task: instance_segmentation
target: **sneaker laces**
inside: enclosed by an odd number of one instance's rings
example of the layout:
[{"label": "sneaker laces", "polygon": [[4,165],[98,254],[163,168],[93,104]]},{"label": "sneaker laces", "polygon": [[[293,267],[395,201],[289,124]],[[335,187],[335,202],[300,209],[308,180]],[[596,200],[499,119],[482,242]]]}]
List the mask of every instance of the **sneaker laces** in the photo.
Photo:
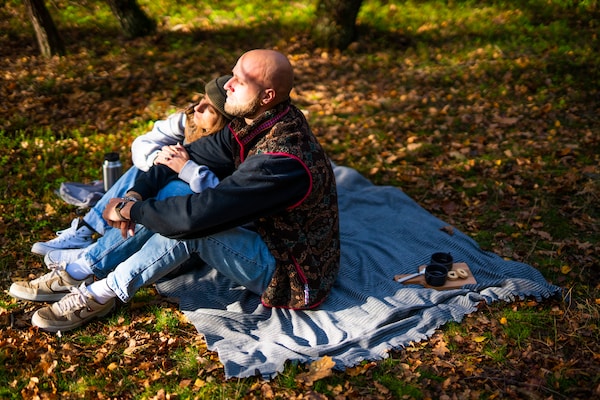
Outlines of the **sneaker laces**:
[{"label": "sneaker laces", "polygon": [[53,238],[53,243],[59,244],[57,243],[67,242],[71,240],[71,237],[75,237],[79,239],[86,240],[90,239],[92,237],[92,233],[87,233],[83,230],[89,230],[89,229],[85,227],[81,227],[74,232],[73,236],[69,237],[69,235],[65,235],[66,230],[61,232],[54,240]]},{"label": "sneaker laces", "polygon": [[35,279],[30,282],[32,284],[37,284],[48,280],[59,274],[60,271],[66,271],[66,262],[63,261],[55,263],[51,263],[47,268],[51,271]]},{"label": "sneaker laces", "polygon": [[62,298],[62,299],[53,305],[53,308],[58,312],[61,317],[76,310],[88,307],[87,300],[88,300],[87,291],[84,283],[79,287],[71,287],[71,293]]},{"label": "sneaker laces", "polygon": [[78,227],[79,222],[78,218],[76,218],[72,220],[71,225],[69,228],[57,231],[56,230],[56,235],[59,236],[65,232],[71,229],[77,230],[77,225]]},{"label": "sneaker laces", "polygon": [[74,219],[71,225],[71,227],[66,229],[57,231],[56,233],[57,237],[52,242],[59,243],[70,240],[69,235],[65,235],[65,232],[72,231],[74,236],[81,239],[88,239],[92,237],[93,233],[86,225],[79,226],[78,219]]}]

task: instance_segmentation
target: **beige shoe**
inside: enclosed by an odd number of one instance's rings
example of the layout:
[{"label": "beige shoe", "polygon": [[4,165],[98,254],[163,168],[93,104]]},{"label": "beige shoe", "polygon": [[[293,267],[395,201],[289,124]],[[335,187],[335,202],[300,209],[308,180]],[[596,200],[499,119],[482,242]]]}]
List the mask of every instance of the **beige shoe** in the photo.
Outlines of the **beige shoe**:
[{"label": "beige shoe", "polygon": [[82,283],[89,284],[93,283],[93,275],[88,276],[85,280],[78,280],[71,277],[65,270],[66,264],[61,263],[50,266],[51,272],[29,282],[23,281],[14,282],[9,289],[9,294],[18,299],[31,301],[48,302],[53,302],[58,301],[71,292],[70,288],[80,286]]},{"label": "beige shoe", "polygon": [[84,283],[79,287],[72,288],[71,293],[65,296],[59,301],[36,311],[32,317],[32,325],[38,327],[43,330],[53,332],[65,332],[79,327],[96,318],[102,317],[110,313],[115,308],[115,299],[113,298],[105,304],[101,304],[95,301],[86,288]]}]

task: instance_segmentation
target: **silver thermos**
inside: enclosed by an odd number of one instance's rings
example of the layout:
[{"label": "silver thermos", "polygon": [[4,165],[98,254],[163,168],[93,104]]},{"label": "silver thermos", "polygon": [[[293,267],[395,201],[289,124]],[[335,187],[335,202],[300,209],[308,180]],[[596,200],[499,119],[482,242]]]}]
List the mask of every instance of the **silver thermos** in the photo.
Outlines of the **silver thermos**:
[{"label": "silver thermos", "polygon": [[120,177],[122,173],[122,165],[119,159],[119,153],[113,152],[104,154],[103,171],[103,180],[104,188],[105,192],[109,190],[113,185]]}]

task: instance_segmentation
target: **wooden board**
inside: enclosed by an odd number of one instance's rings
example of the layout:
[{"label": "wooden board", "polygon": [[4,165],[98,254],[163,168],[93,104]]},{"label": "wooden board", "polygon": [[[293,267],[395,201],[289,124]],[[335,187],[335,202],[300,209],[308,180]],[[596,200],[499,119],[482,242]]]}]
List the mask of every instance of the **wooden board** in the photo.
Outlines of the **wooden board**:
[{"label": "wooden board", "polygon": [[[453,263],[453,267],[452,270],[456,270],[460,268],[464,269],[468,273],[468,277],[464,279],[460,279],[452,280],[447,279],[444,285],[436,287],[428,285],[425,280],[425,275],[420,275],[407,281],[401,282],[404,284],[419,284],[425,287],[434,289],[439,290],[445,290],[461,288],[463,285],[472,284],[476,284],[477,282],[470,270],[469,266],[465,263]],[[397,280],[409,275],[411,274],[405,274],[401,275],[396,275],[393,280]],[[427,266],[423,265],[419,267],[419,271],[421,271]]]}]

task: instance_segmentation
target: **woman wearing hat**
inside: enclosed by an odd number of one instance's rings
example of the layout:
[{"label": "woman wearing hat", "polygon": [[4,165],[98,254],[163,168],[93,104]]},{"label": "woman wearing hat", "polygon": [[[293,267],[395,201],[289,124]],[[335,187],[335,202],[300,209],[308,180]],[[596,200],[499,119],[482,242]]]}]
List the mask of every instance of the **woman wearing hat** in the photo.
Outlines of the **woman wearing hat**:
[{"label": "woman wearing hat", "polygon": [[[199,103],[172,115],[166,120],[156,122],[151,132],[137,138],[132,145],[132,150],[135,166],[126,172],[102,198],[126,197],[126,191],[131,187],[140,170],[149,169],[143,164],[150,161],[151,165],[163,164],[177,172],[180,179],[174,180],[162,189],[157,198],[164,198],[197,192],[216,185],[220,181],[206,166],[195,164],[189,157],[180,142],[189,143],[201,137],[215,133],[224,128],[232,118],[224,111],[226,92],[223,87],[231,76],[223,76],[206,83],[205,94]],[[23,281],[12,283],[8,294],[18,299],[34,301],[57,301],[83,281],[96,299],[114,295],[105,284],[106,280],[87,279],[92,265],[113,262],[112,258],[120,253],[114,249],[142,246],[151,233],[142,226],[131,226],[129,238],[122,238],[120,229],[109,229],[101,216],[106,203],[101,200],[83,217],[92,219],[96,212],[102,221],[98,230],[84,223],[79,226],[74,222],[71,227],[59,234],[58,238],[45,243],[35,243],[40,247],[44,245],[47,252],[44,261],[52,271],[30,282]],[[90,243],[93,232],[103,234],[94,244]],[[89,242],[81,240],[82,233],[89,235]]]},{"label": "woman wearing hat", "polygon": [[[224,86],[231,76],[222,76],[208,82],[205,86],[205,94],[198,104],[190,106],[184,110],[170,115],[167,119],[156,121],[151,131],[135,139],[132,144],[132,157],[133,165],[81,219],[75,217],[70,228],[58,232],[58,236],[46,242],[34,243],[31,252],[42,255],[48,255],[45,259],[47,265],[53,262],[72,260],[79,252],[64,252],[60,250],[81,249],[93,244],[93,235],[104,235],[109,226],[101,216],[109,199],[124,196],[142,170],[146,171],[154,164],[164,164],[171,167],[177,172],[181,172],[183,155],[179,146],[175,157],[169,157],[175,151],[169,147],[181,143],[190,143],[200,137],[212,134],[224,128],[231,118],[224,110],[226,95]],[[184,171],[182,179],[191,185],[191,189],[197,192],[203,183],[202,179],[206,180],[207,176],[194,169],[194,165],[188,165]]]}]

